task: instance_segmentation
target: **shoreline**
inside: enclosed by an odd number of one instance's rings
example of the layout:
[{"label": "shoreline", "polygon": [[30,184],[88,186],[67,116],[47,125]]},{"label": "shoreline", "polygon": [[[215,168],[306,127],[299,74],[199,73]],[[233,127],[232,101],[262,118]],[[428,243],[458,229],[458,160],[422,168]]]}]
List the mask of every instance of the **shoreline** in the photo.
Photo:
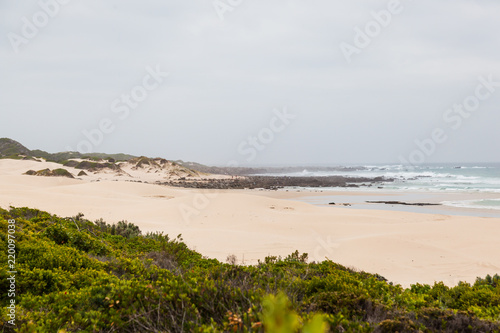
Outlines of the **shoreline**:
[{"label": "shoreline", "polygon": [[[0,163],[0,205],[3,209],[11,206],[36,208],[64,217],[74,216],[81,212],[90,220],[102,218],[109,223],[126,220],[139,226],[143,232],[161,231],[174,237],[181,233],[188,246],[204,255],[225,262],[228,255],[234,254],[240,263],[253,264],[269,255],[285,257],[296,250],[309,254],[309,261],[320,261],[326,258],[343,265],[383,276],[390,281],[406,286],[416,283],[433,284],[436,280],[454,286],[460,281],[473,282],[477,278],[500,273],[500,258],[496,255],[500,250],[497,236],[500,232],[500,219],[409,212],[315,205],[301,201],[306,196],[323,200],[332,192],[321,192],[253,190],[208,190],[176,188],[136,182],[107,180],[95,181],[53,177],[41,177],[21,175],[24,162],[16,163]],[[363,201],[365,193],[352,191],[351,196]],[[346,191],[336,192],[345,196]]]},{"label": "shoreline", "polygon": [[[411,190],[399,191],[384,189],[363,188],[347,189],[340,188],[335,189],[288,188],[277,190],[254,190],[256,195],[263,195],[274,198],[299,201],[322,207],[335,207],[347,209],[379,210],[396,211],[429,214],[441,214],[445,215],[479,217],[500,218],[500,210],[494,209],[459,207],[445,204],[433,205],[447,201],[456,201],[490,199],[496,199],[500,198],[500,194],[491,192],[441,192],[417,191]],[[419,206],[411,206],[368,203],[365,201],[403,201],[407,203],[422,203],[425,205]],[[335,202],[335,206],[330,204]]]},{"label": "shoreline", "polygon": [[[361,191],[324,191],[321,193],[309,192],[311,193],[302,192],[304,195],[297,198],[298,200],[321,206],[329,206],[330,202],[334,202],[343,208],[350,209],[383,210],[433,214],[479,217],[500,218],[500,210],[495,209],[460,207],[447,204],[447,202],[451,202],[474,201],[486,199],[496,199],[500,198],[500,194],[487,192],[477,193],[451,192],[444,193],[436,192],[400,191]],[[411,204],[424,203],[422,206],[414,205],[395,205],[384,203],[371,203],[367,201],[400,201]],[[349,204],[349,206],[342,206],[343,203]]]}]

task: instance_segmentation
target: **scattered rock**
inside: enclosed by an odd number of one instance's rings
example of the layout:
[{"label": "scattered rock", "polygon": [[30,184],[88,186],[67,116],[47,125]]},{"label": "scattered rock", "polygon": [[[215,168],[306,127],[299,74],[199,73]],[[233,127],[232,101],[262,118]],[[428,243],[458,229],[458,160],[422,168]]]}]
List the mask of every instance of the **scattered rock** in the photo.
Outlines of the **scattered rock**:
[{"label": "scattered rock", "polygon": [[397,201],[366,201],[367,203],[395,205],[399,205],[418,206],[438,206],[442,204],[438,203],[412,203]]}]

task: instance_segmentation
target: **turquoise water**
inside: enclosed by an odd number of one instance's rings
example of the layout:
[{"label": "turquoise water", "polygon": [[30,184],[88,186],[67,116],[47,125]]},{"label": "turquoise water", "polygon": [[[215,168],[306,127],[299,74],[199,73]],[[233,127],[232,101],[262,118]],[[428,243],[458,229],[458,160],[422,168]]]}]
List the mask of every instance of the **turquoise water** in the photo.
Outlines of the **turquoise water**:
[{"label": "turquoise water", "polygon": [[458,207],[468,208],[485,209],[500,210],[500,199],[483,199],[479,200],[474,200],[452,201],[443,201],[442,203],[445,205],[453,206]]},{"label": "turquoise water", "polygon": [[[357,177],[384,177],[394,179],[394,182],[384,182],[370,189],[378,191],[386,190],[407,192],[468,193],[481,193],[498,194],[498,198],[492,198],[490,194],[487,199],[456,201],[443,201],[444,205],[469,208],[500,210],[500,164],[454,164],[452,165],[423,165],[410,168],[402,165],[368,165],[356,167],[352,170],[320,172],[310,171],[306,169],[301,172],[279,174],[285,176],[330,176],[335,175]],[[361,189],[366,191],[366,187]]]}]

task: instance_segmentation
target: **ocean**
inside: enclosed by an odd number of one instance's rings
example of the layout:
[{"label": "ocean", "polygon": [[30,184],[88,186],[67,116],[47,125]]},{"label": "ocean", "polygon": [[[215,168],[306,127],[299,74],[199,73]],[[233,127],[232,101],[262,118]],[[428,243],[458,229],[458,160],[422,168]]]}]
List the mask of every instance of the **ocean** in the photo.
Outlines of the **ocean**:
[{"label": "ocean", "polygon": [[[372,165],[356,166],[349,169],[329,171],[310,171],[316,168],[305,169],[299,172],[271,174],[275,176],[308,176],[312,177],[325,176],[370,177],[384,177],[394,179],[394,182],[384,182],[371,187],[360,187],[358,191],[381,192],[409,193],[436,194],[474,194],[473,199],[453,200],[445,200],[439,201],[442,205],[463,208],[489,210],[500,213],[500,164],[464,164],[442,165],[423,165],[412,167],[401,165]],[[339,191],[339,188],[322,188],[323,191]],[[439,195],[440,198],[453,198],[458,196],[451,196]],[[350,187],[347,191],[354,191]]]}]

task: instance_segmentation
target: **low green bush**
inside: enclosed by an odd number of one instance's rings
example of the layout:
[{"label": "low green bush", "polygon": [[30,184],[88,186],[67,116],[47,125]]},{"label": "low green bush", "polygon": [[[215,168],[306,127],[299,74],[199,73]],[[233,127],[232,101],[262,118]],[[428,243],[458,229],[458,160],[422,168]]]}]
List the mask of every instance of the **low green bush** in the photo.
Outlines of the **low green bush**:
[{"label": "low green bush", "polygon": [[[479,278],[474,284],[462,283],[450,288],[439,282],[432,286],[417,284],[406,289],[388,282],[380,275],[356,272],[330,261],[307,263],[307,255],[297,251],[284,258],[270,256],[255,266],[240,266],[206,258],[186,246],[180,235],[174,238],[158,233],[142,234],[138,227],[124,220],[113,226],[101,220],[94,222],[84,219],[82,214],[69,218],[62,218],[34,209],[12,207],[8,210],[0,209],[0,242],[5,249],[8,243],[7,231],[9,219],[16,219],[17,332],[151,332],[460,332],[500,332],[500,286],[498,276]],[[6,307],[9,301],[6,293],[1,293],[3,331],[10,330]],[[0,288],[8,289],[8,271],[4,264],[0,270]],[[0,260],[7,262],[7,254],[2,250]]]}]

